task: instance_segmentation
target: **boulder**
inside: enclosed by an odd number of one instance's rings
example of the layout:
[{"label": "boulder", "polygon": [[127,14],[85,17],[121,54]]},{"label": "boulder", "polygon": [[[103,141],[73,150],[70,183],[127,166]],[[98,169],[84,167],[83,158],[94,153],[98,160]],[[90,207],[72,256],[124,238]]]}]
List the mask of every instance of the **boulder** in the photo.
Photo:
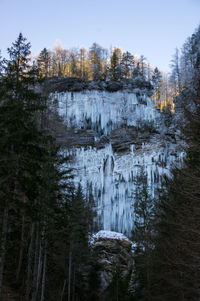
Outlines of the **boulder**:
[{"label": "boulder", "polygon": [[133,262],[132,242],[124,235],[121,233],[109,231],[103,231],[103,230],[92,236],[91,240],[91,244],[90,246],[92,251],[96,255],[99,268],[100,290],[98,294],[103,295],[106,290],[109,286],[112,281],[113,275],[113,271],[116,266],[121,270],[124,277],[126,277],[132,268]]}]

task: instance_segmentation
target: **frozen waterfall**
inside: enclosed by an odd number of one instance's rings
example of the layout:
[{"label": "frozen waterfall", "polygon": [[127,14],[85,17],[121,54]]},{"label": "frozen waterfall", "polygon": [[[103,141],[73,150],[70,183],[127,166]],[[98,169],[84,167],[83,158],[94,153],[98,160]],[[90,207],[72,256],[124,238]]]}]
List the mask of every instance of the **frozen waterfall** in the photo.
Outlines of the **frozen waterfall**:
[{"label": "frozen waterfall", "polygon": [[[159,186],[163,175],[169,175],[171,167],[179,162],[183,154],[175,144],[164,141],[157,136],[152,137],[136,148],[134,143],[130,145],[129,151],[122,153],[114,152],[110,142],[106,143],[103,148],[99,149],[95,147],[66,148],[66,152],[73,159],[68,165],[72,167],[76,183],[81,182],[83,188],[92,187],[92,191],[96,206],[98,223],[101,229],[115,231],[130,235],[133,223],[133,209],[135,189],[135,180],[143,165],[146,172],[149,185],[152,197]],[[122,92],[111,93],[107,92],[89,91],[72,93],[70,92],[53,94],[52,97],[58,99],[59,109],[60,113],[69,127],[80,129],[93,129],[96,140],[102,135],[109,135],[112,130],[125,126],[139,126],[144,122],[149,122],[158,127],[160,118],[160,114],[155,107],[151,99],[143,95],[138,97],[134,93]]]}]

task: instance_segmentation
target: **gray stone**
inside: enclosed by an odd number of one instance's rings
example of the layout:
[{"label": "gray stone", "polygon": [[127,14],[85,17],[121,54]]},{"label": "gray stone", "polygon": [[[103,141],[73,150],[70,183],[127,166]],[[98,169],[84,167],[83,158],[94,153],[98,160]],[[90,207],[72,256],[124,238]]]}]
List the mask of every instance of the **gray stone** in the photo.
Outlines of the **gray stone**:
[{"label": "gray stone", "polygon": [[[96,252],[95,253],[97,257],[97,261],[100,267],[99,269],[100,287],[100,295],[103,295],[106,290],[111,282],[113,275],[112,273],[114,268],[117,266],[119,267],[125,277],[130,271],[133,265],[132,242],[125,237],[121,239],[116,238],[102,237],[97,237],[91,245],[92,252]],[[112,232],[115,233],[117,232]]]},{"label": "gray stone", "polygon": [[92,130],[84,129],[79,129],[79,130],[71,128],[67,128],[64,135],[61,137],[59,137],[59,141],[58,142],[63,146],[67,148],[78,147],[82,147],[95,146],[94,136],[94,132]]}]

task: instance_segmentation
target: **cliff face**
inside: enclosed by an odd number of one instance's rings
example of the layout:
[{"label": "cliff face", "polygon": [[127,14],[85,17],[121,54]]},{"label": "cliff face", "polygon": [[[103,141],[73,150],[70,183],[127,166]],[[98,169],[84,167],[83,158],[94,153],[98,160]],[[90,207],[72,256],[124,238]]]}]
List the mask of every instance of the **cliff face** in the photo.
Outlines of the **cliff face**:
[{"label": "cliff face", "polygon": [[79,182],[92,193],[97,212],[97,216],[96,220],[100,228],[106,230],[112,230],[124,233],[129,236],[131,232],[133,221],[133,207],[135,195],[136,183],[136,178],[143,166],[147,176],[150,194],[155,197],[157,188],[160,187],[163,175],[169,175],[171,167],[181,162],[183,156],[183,152],[180,145],[180,141],[173,126],[170,130],[166,126],[162,115],[155,107],[152,100],[144,94],[140,93],[120,92],[110,93],[103,91],[86,91],[84,92],[76,92],[55,93],[51,95],[52,99],[57,99],[59,107],[59,114],[62,115],[67,126],[66,132],[59,137],[59,141],[64,147],[66,153],[71,159],[67,165],[73,169],[75,182]]}]

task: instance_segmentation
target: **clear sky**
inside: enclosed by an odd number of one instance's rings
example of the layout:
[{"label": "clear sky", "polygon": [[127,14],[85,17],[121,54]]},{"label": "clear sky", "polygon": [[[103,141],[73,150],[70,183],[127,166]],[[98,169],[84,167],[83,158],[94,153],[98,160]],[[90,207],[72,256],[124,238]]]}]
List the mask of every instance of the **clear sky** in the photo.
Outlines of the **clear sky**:
[{"label": "clear sky", "polygon": [[176,47],[180,48],[188,36],[191,35],[200,23],[200,0],[0,0],[0,48],[5,56],[5,51],[17,37],[20,31],[31,43],[33,53],[37,53],[45,47],[52,49],[56,45],[56,40],[60,40],[63,47],[70,48],[84,46],[88,48],[95,42],[106,48],[113,46],[117,46],[134,54],[144,55],[153,66],[157,66],[163,70],[167,71],[169,67],[170,61]]}]

